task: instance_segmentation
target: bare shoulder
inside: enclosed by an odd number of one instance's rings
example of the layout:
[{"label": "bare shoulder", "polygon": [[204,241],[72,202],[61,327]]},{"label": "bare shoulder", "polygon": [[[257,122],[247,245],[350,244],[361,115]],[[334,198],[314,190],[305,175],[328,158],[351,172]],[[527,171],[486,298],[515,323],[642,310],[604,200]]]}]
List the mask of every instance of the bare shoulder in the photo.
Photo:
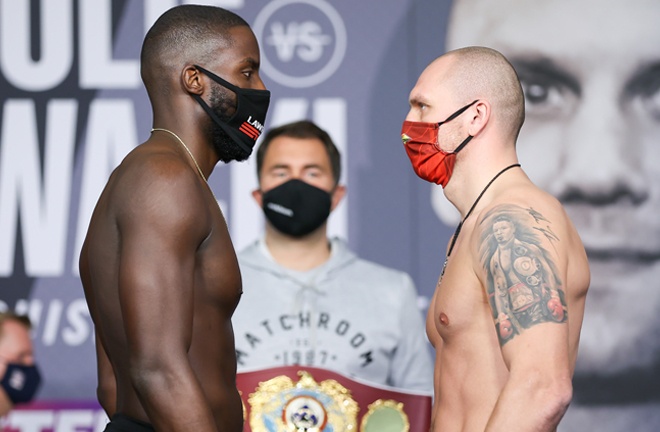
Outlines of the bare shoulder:
[{"label": "bare shoulder", "polygon": [[565,323],[568,318],[566,291],[569,262],[573,257],[584,253],[581,243],[573,226],[562,206],[555,198],[532,185],[524,185],[508,189],[494,200],[478,216],[472,238],[473,255],[475,259],[475,269],[489,298],[499,338],[502,345],[535,325],[548,322]]},{"label": "bare shoulder", "polygon": [[[144,144],[134,150],[123,160],[116,173],[119,187],[117,193],[128,206],[148,209],[152,206],[169,205],[173,203],[179,203],[202,204],[207,197],[207,193],[199,175],[190,165],[184,156],[170,149]],[[184,207],[182,204],[174,207]]]},{"label": "bare shoulder", "polygon": [[177,226],[194,225],[201,227],[210,223],[210,217],[207,212],[209,195],[205,185],[199,175],[183,156],[175,151],[162,146],[145,143],[130,152],[113,173],[108,185],[109,208],[113,211],[118,224],[126,228],[147,225],[156,229],[168,230]]},{"label": "bare shoulder", "polygon": [[560,202],[553,196],[531,184],[526,186],[512,188],[491,202],[477,217],[477,224],[475,230],[480,246],[483,246],[483,240],[492,234],[493,225],[498,221],[510,221],[516,228],[520,228],[519,235],[524,235],[529,240],[536,239],[533,243],[540,247],[548,248],[556,258],[567,258],[570,253],[570,247],[577,241],[582,246],[574,226]]}]

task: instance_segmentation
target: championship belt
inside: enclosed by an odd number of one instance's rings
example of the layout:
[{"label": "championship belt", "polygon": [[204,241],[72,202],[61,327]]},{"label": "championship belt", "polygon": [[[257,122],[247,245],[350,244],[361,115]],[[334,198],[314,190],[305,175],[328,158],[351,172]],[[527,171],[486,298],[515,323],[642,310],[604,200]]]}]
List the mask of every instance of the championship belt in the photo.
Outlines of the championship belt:
[{"label": "championship belt", "polygon": [[241,373],[237,374],[237,384],[243,403],[245,432],[427,432],[430,425],[431,395],[360,382],[335,372],[324,369],[304,366],[286,366]]}]

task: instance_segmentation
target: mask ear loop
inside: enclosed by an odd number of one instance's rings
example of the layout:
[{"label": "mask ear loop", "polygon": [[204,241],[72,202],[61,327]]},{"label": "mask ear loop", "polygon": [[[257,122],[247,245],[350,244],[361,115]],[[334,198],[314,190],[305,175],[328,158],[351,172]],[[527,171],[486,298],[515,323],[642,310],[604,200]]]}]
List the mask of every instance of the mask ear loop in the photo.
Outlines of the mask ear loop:
[{"label": "mask ear loop", "polygon": [[[460,115],[473,105],[478,101],[478,99],[465,106],[460,109],[451,115],[445,120],[438,123],[438,127],[445,123],[446,123],[454,119]],[[473,136],[469,135],[455,150],[450,153],[452,154],[456,154],[464,147],[469,143]]]},{"label": "mask ear loop", "polygon": [[220,126],[229,136],[233,138],[234,142],[246,152],[251,153],[252,149],[245,145],[237,135],[234,130],[225,125],[225,122],[220,119],[213,111],[203,100],[200,96],[196,94],[192,94],[192,95],[206,112],[218,126]]},{"label": "mask ear loop", "polygon": [[451,154],[455,154],[457,153],[470,142],[473,137],[474,136],[469,135],[468,136],[455,150],[451,152]]},{"label": "mask ear loop", "polygon": [[217,82],[228,88],[234,92],[237,93],[237,89],[239,89],[240,88],[227,81],[222,78],[214,73],[198,65],[193,65],[193,66],[201,71],[201,72],[215,80]]},{"label": "mask ear loop", "polygon": [[454,119],[460,115],[477,102],[480,99],[476,99],[478,100],[475,100],[469,104],[463,107],[451,115],[443,121],[437,123],[438,125],[439,126],[450,121]]},{"label": "mask ear loop", "polygon": [[[203,100],[198,94],[191,94],[193,96],[204,110],[212,119],[220,127],[233,139],[236,144],[247,153],[251,153],[252,149],[245,145],[235,131],[226,125]],[[204,74],[217,81],[224,86],[235,93],[237,96],[237,105],[236,112],[238,112],[238,92],[236,91],[237,87],[213,73],[197,65],[193,65]]]}]

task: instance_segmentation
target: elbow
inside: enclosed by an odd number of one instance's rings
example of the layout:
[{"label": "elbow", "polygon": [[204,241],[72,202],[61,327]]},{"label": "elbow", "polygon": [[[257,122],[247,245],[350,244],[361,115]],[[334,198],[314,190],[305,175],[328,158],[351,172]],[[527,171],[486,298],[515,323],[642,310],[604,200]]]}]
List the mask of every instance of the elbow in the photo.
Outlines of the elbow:
[{"label": "elbow", "polygon": [[97,388],[97,398],[101,406],[106,413],[109,418],[113,416],[116,410],[116,389],[114,385],[103,384],[99,384]]},{"label": "elbow", "polygon": [[558,379],[549,384],[545,389],[544,405],[547,409],[546,414],[547,418],[551,424],[557,425],[566,412],[572,400],[573,394],[573,389],[571,379]]},{"label": "elbow", "polygon": [[158,374],[159,367],[155,364],[147,364],[137,361],[133,361],[129,367],[129,377],[134,390],[139,394],[143,395],[149,392],[150,387],[152,387],[154,379]]},{"label": "elbow", "polygon": [[133,388],[140,396],[145,397],[156,394],[164,390],[167,386],[171,384],[172,377],[176,375],[173,367],[165,362],[163,357],[159,359],[151,357],[152,358],[145,358],[135,359],[129,363],[129,375]]}]

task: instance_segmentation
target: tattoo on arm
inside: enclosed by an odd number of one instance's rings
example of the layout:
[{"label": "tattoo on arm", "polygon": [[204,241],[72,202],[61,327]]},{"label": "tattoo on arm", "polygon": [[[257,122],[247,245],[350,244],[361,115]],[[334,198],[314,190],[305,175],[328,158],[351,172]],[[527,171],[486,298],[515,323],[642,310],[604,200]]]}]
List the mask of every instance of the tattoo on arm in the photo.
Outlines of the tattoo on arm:
[{"label": "tattoo on arm", "polygon": [[486,272],[488,284],[487,290],[495,324],[501,346],[523,331],[537,324],[547,322],[564,323],[567,319],[567,309],[563,288],[555,263],[541,241],[542,235],[552,244],[560,241],[551,228],[551,223],[543,215],[531,208],[525,208],[515,205],[500,205],[488,212],[481,222],[480,252],[481,262]]}]

